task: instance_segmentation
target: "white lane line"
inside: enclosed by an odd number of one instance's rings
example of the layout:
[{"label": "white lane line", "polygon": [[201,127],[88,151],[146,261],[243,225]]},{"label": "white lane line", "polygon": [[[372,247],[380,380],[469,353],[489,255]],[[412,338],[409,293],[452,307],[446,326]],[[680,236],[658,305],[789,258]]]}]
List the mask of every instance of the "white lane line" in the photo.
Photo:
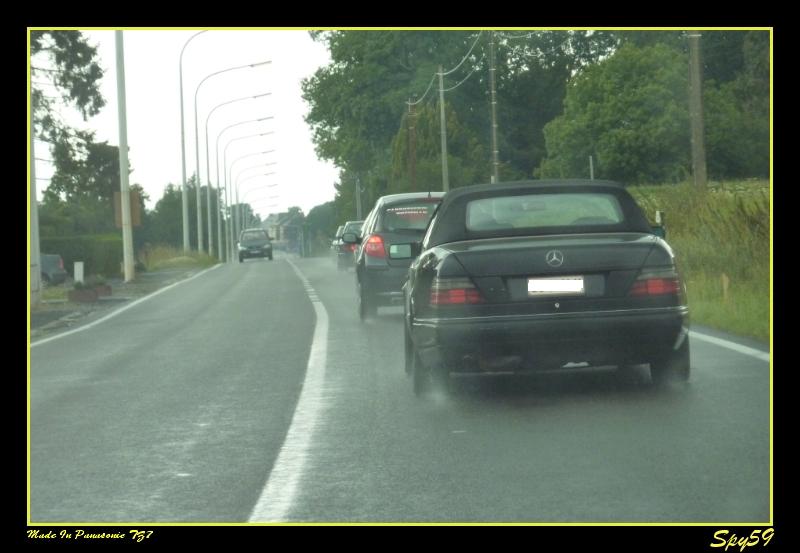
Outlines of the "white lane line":
[{"label": "white lane line", "polygon": [[693,338],[710,343],[759,359],[763,361],[770,362],[770,354],[762,351],[729,341],[697,332],[692,330],[689,335]]},{"label": "white lane line", "polygon": [[146,301],[180,284],[187,282],[221,266],[221,264],[217,264],[210,268],[202,271],[186,279],[181,280],[177,282],[158,290],[116,310],[105,316],[95,321],[71,330],[34,342],[30,343],[31,348],[44,344],[93,327],[114,317],[141,303]]},{"label": "white lane line", "polygon": [[291,260],[287,260],[303,283],[316,314],[316,321],[304,383],[285,439],[268,479],[247,522],[283,522],[287,520],[305,467],[319,414],[323,410],[326,398],[323,392],[327,354],[328,316],[326,309],[313,292],[313,289],[306,278]]}]

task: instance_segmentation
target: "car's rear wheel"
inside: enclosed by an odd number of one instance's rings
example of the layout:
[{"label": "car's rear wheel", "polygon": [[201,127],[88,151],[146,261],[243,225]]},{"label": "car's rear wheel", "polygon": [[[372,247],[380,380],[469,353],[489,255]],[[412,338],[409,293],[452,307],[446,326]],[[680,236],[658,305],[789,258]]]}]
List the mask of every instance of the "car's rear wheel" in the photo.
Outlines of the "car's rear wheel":
[{"label": "car's rear wheel", "polygon": [[655,386],[662,386],[670,382],[688,382],[691,372],[689,338],[685,337],[682,345],[676,350],[650,363],[651,380]]}]

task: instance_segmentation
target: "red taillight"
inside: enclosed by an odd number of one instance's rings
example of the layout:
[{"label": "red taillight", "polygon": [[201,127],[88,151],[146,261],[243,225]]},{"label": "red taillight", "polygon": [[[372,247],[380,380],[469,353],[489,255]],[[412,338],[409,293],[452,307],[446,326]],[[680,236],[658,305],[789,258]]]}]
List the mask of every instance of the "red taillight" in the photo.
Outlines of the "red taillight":
[{"label": "red taillight", "polygon": [[676,272],[672,269],[661,271],[644,271],[633,284],[629,293],[630,296],[678,295],[681,291],[681,285],[680,280]]},{"label": "red taillight", "polygon": [[378,235],[372,235],[366,242],[364,246],[365,254],[368,256],[374,257],[385,258],[386,254],[384,245],[382,237]]},{"label": "red taillight", "polygon": [[468,278],[435,278],[432,284],[430,294],[430,306],[449,305],[458,305],[486,303],[480,292]]},{"label": "red taillight", "polygon": [[354,252],[356,249],[356,244],[349,244],[348,243],[347,248],[350,252]]}]

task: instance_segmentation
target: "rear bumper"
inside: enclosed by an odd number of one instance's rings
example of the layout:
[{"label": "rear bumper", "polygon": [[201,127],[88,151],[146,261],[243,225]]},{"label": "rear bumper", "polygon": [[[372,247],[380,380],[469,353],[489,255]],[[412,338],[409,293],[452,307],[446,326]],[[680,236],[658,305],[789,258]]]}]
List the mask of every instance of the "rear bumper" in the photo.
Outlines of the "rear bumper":
[{"label": "rear bumper", "polygon": [[360,281],[365,292],[371,300],[380,305],[390,305],[396,303],[402,303],[404,295],[402,289],[408,274],[408,267],[367,267],[363,269],[360,275]]},{"label": "rear bumper", "polygon": [[239,256],[243,258],[263,257],[267,257],[272,255],[272,248],[266,248],[259,250],[239,250]]},{"label": "rear bumper", "polygon": [[680,346],[688,333],[689,320],[688,307],[674,307],[624,310],[584,313],[570,313],[460,318],[431,318],[415,320],[412,325],[412,336],[422,361],[429,366],[444,364],[452,370],[465,370],[486,369],[491,359],[504,358],[524,369],[553,368],[569,363],[587,362],[594,365],[632,363],[645,363],[663,356]]}]

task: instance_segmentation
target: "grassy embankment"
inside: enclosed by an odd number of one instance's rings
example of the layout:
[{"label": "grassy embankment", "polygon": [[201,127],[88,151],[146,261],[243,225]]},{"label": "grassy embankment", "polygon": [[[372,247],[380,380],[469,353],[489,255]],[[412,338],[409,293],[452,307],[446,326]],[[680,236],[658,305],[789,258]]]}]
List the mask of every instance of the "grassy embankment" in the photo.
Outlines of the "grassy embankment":
[{"label": "grassy embankment", "polygon": [[192,252],[185,253],[180,249],[169,246],[158,245],[148,249],[147,252],[140,255],[140,260],[148,271],[187,267],[209,267],[217,263],[217,259],[204,253]]},{"label": "grassy embankment", "polygon": [[770,330],[770,195],[768,181],[741,181],[722,183],[712,183],[706,194],[687,184],[674,186],[644,186],[627,188],[646,211],[652,223],[656,209],[664,211],[667,240],[673,248],[686,283],[692,321],[734,333],[768,341]]}]

